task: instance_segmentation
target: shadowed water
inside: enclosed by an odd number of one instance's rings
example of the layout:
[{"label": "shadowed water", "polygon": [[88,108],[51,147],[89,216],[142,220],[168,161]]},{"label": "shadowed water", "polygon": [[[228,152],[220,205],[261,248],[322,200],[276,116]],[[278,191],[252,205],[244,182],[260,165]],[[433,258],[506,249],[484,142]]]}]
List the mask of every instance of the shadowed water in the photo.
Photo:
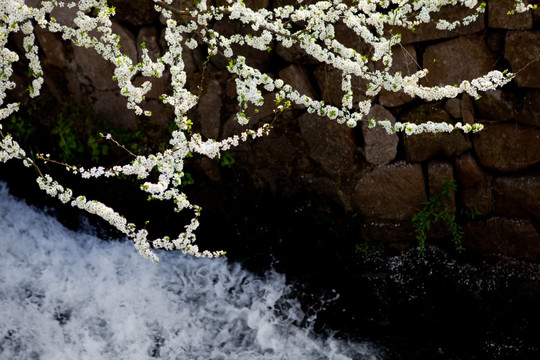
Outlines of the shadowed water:
[{"label": "shadowed water", "polygon": [[73,232],[60,225],[54,218],[11,197],[4,185],[0,183],[0,313],[0,359],[128,359],[132,360],[153,358],[170,359],[296,359],[336,359],[382,359],[381,355],[368,343],[353,343],[313,333],[310,324],[314,321],[302,312],[300,304],[291,294],[291,286],[286,283],[284,275],[269,271],[263,278],[253,275],[237,264],[230,264],[224,259],[205,260],[185,257],[178,252],[160,254],[160,264],[153,264],[139,256],[129,241],[104,241],[90,234]]}]

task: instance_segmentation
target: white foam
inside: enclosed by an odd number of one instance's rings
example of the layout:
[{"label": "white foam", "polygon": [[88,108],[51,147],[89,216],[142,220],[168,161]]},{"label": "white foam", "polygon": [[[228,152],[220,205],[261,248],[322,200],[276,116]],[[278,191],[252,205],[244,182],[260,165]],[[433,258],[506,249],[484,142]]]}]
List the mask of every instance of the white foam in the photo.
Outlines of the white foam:
[{"label": "white foam", "polygon": [[333,359],[377,359],[375,350],[368,343],[351,343],[331,338],[321,338],[299,324],[306,323],[298,301],[290,297],[290,290],[283,275],[269,271],[264,278],[258,277],[223,259],[206,260],[185,257],[178,252],[160,254],[160,264],[153,264],[139,256],[130,243],[103,241],[91,235],[67,230],[53,218],[16,200],[9,195],[4,185],[0,184],[0,359],[127,359],[131,360],[155,358],[216,360],[225,359],[292,359],[296,360]]}]

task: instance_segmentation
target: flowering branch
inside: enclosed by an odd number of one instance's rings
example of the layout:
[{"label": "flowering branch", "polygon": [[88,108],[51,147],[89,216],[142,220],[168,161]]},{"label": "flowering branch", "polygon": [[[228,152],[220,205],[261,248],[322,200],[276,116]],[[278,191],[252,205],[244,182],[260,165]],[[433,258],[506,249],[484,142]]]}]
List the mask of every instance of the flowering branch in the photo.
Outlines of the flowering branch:
[{"label": "flowering branch", "polygon": [[[390,133],[402,131],[409,135],[425,132],[479,131],[483,125],[453,124],[427,122],[423,124],[394,123],[365,118],[371,107],[371,99],[353,103],[352,76],[368,82],[367,97],[374,97],[383,89],[403,93],[429,101],[455,97],[464,92],[478,98],[478,93],[505,85],[514,77],[513,73],[494,71],[456,86],[426,87],[418,82],[427,75],[427,70],[421,69],[409,76],[389,73],[392,62],[393,48],[401,43],[401,35],[386,32],[389,26],[413,28],[419,24],[433,21],[431,16],[446,6],[463,6],[475,10],[474,14],[453,23],[439,19],[436,29],[449,30],[470,24],[484,11],[486,5],[475,0],[420,0],[412,2],[404,0],[360,0],[351,5],[342,0],[320,1],[305,5],[299,0],[297,4],[256,11],[246,7],[242,0],[227,0],[227,5],[215,7],[205,0],[198,1],[190,9],[182,10],[174,8],[171,0],[154,0],[155,7],[166,19],[165,40],[168,46],[168,52],[155,61],[151,59],[146,48],[142,48],[142,61],[136,64],[120,50],[119,37],[113,32],[111,19],[115,11],[105,0],[81,0],[77,2],[43,1],[37,9],[27,6],[24,0],[3,0],[0,5],[0,122],[18,110],[19,104],[4,104],[7,92],[16,86],[10,78],[13,74],[13,64],[20,60],[18,53],[7,48],[10,35],[19,32],[23,34],[24,55],[28,61],[32,82],[28,89],[31,97],[38,96],[43,83],[43,75],[34,34],[35,26],[58,34],[75,45],[90,48],[115,67],[113,77],[122,95],[126,97],[127,107],[139,115],[151,116],[151,112],[143,110],[145,97],[151,88],[151,81],[138,86],[132,82],[136,75],[161,78],[167,68],[171,75],[170,92],[160,96],[163,105],[174,108],[174,121],[178,128],[171,136],[168,149],[150,155],[137,155],[128,151],[133,158],[130,163],[106,168],[100,166],[87,169],[68,166],[68,170],[84,178],[134,175],[142,182],[141,189],[155,199],[173,201],[176,211],[191,209],[195,214],[184,231],[175,238],[166,237],[150,240],[146,229],[137,229],[114,210],[99,202],[86,200],[85,196],[77,196],[47,175],[42,173],[11,136],[2,134],[0,125],[0,162],[17,159],[37,170],[39,187],[53,197],[101,217],[132,239],[139,252],[153,261],[159,261],[150,248],[178,249],[197,256],[217,257],[223,252],[200,251],[194,243],[200,208],[190,202],[179,189],[182,183],[184,159],[194,152],[213,158],[219,157],[222,152],[250,138],[255,138],[268,134],[271,126],[266,124],[256,130],[249,130],[222,140],[206,139],[191,130],[191,121],[186,114],[199,102],[199,96],[186,89],[187,76],[182,56],[185,46],[194,50],[201,42],[207,46],[209,58],[219,53],[230,60],[227,70],[235,76],[238,108],[236,118],[242,126],[251,121],[245,113],[248,106],[261,107],[264,103],[263,92],[274,94],[276,102],[275,117],[291,104],[303,105],[307,111],[353,127],[360,121],[369,121],[370,127],[381,126]],[[247,46],[267,52],[276,42],[286,48],[296,45],[316,60],[338,70],[344,94],[341,106],[328,104],[300,93],[274,75],[255,68],[242,56],[235,54],[232,45]],[[338,23],[346,26],[350,32],[371,47],[371,59],[336,40],[335,27]],[[244,24],[254,31],[250,34],[225,36],[212,29],[210,24],[226,18]],[[54,8],[77,8],[73,26],[59,24],[50,14]],[[535,8],[518,0],[515,7],[517,13]],[[379,70],[372,70],[369,61],[380,63]],[[157,182],[147,180],[152,172],[157,173]]]}]

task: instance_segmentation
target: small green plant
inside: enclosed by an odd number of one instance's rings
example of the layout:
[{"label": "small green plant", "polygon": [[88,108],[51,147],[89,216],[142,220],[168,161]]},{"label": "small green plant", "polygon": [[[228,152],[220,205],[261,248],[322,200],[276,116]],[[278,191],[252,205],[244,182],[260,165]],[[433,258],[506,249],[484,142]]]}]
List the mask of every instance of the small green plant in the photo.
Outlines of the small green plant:
[{"label": "small green plant", "polygon": [[375,256],[382,255],[384,251],[384,250],[383,246],[381,242],[376,242],[367,240],[362,242],[355,244],[355,248],[356,252],[362,255],[367,257],[371,256]]},{"label": "small green plant", "polygon": [[464,233],[461,225],[457,223],[455,211],[448,203],[444,204],[444,200],[450,197],[457,188],[455,181],[445,179],[442,191],[438,194],[432,196],[422,203],[423,209],[413,216],[412,221],[417,236],[419,253],[423,255],[425,254],[427,236],[434,223],[442,222],[448,226],[452,234],[452,240],[458,253],[465,250],[462,243]]},{"label": "small green plant", "polygon": [[231,168],[232,165],[235,164],[236,160],[235,159],[229,152],[225,152],[221,157],[220,160],[220,164],[222,167],[226,167]]}]

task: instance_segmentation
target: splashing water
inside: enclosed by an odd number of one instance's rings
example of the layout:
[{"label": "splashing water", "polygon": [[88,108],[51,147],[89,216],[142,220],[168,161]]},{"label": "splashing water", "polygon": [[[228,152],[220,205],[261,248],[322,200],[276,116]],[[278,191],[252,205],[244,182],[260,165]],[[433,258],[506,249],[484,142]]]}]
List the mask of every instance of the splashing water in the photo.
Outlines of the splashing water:
[{"label": "splashing water", "polygon": [[53,218],[20,202],[9,195],[5,186],[0,183],[0,251],[3,257],[0,266],[0,359],[146,359],[150,358],[218,360],[231,359],[283,359],[308,360],[381,359],[370,343],[354,343],[329,337],[323,338],[312,331],[298,301],[292,297],[284,276],[274,272],[268,272],[265,277],[257,277],[236,264],[230,264],[224,259],[211,260],[188,258],[177,252],[160,254],[160,264],[153,264],[140,257],[128,242],[107,242],[88,234],[69,231]]}]

